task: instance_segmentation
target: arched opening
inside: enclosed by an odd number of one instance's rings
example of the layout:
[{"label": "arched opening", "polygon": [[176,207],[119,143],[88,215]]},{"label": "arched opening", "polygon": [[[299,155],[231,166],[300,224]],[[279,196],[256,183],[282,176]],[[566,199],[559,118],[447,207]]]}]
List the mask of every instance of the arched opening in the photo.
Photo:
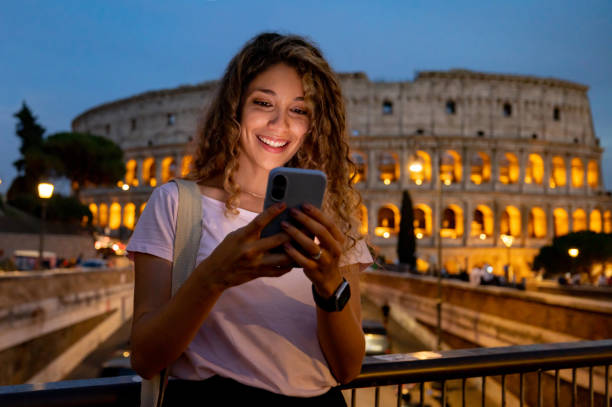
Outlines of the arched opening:
[{"label": "arched opening", "polygon": [[478,185],[484,182],[489,182],[491,175],[491,164],[489,156],[483,152],[478,152],[472,156],[471,163],[471,170],[470,179],[473,184]]},{"label": "arched opening", "polygon": [[98,208],[96,204],[94,203],[90,203],[88,207],[92,215],[92,225],[97,226],[98,224],[99,219],[98,218]]},{"label": "arched opening", "polygon": [[424,204],[416,204],[413,211],[414,215],[414,223],[413,221],[415,236],[419,239],[424,237],[428,237],[432,235],[432,211],[430,207]]},{"label": "arched opening", "polygon": [[582,187],[584,184],[584,166],[582,161],[579,157],[574,157],[571,162],[571,167],[572,175],[571,173],[572,181],[572,186],[576,188]]},{"label": "arched opening", "polygon": [[493,228],[494,218],[492,210],[488,207],[484,205],[478,205],[473,214],[473,219],[471,225],[471,229],[470,236],[478,236],[482,238],[485,238],[493,235]]},{"label": "arched opening", "polygon": [[181,169],[181,176],[184,177],[188,175],[191,170],[191,166],[193,161],[193,156],[191,155],[185,155],[182,160]]},{"label": "arched opening", "polygon": [[610,211],[605,211],[603,217],[603,227],[604,233],[612,233],[612,212]]},{"label": "arched opening", "polygon": [[417,185],[421,185],[425,182],[429,182],[431,179],[431,174],[432,170],[431,161],[430,155],[424,151],[418,149],[408,166],[411,181]]},{"label": "arched opening", "polygon": [[590,214],[589,225],[589,230],[597,233],[601,233],[603,229],[602,224],[602,219],[601,212],[597,209],[593,209]]},{"label": "arched opening", "polygon": [[126,164],[126,168],[125,183],[131,186],[137,186],[138,184],[137,171],[137,161],[134,159],[129,159]]},{"label": "arched opening", "polygon": [[124,206],[123,213],[123,226],[127,227],[128,229],[133,230],[135,222],[135,206],[133,203],[129,203]]},{"label": "arched opening", "polygon": [[502,214],[500,222],[500,234],[504,235],[510,235],[514,237],[519,237],[521,233],[521,217],[520,210],[513,206],[507,206]]},{"label": "arched opening", "polygon": [[567,212],[561,208],[555,208],[553,212],[554,228],[554,236],[556,237],[565,235],[569,233],[569,220]]},{"label": "arched opening", "polygon": [[110,209],[109,229],[117,229],[120,227],[121,223],[121,208],[120,204],[115,202],[115,203],[111,204]]},{"label": "arched opening", "polygon": [[393,104],[391,101],[387,100],[383,101],[382,110],[383,115],[392,115],[393,113]]},{"label": "arched opening", "polygon": [[365,154],[361,152],[353,151],[351,154],[351,159],[354,163],[356,168],[355,169],[355,175],[352,181],[355,183],[366,182],[367,166],[366,161]]},{"label": "arched opening", "polygon": [[379,178],[386,186],[396,181],[399,179],[399,163],[398,159],[397,154],[389,152],[383,152],[379,154],[378,162]]},{"label": "arched opening", "polygon": [[365,236],[368,232],[368,217],[367,210],[366,206],[362,204],[359,209],[360,221],[360,233]]},{"label": "arched opening", "polygon": [[463,210],[459,206],[452,204],[445,208],[442,214],[442,223],[440,233],[441,238],[451,238],[453,239],[461,237],[463,234]]},{"label": "arched opening", "polygon": [[446,103],[446,113],[450,115],[455,115],[456,113],[456,105],[455,101],[451,100],[448,100]]},{"label": "arched opening", "polygon": [[441,182],[445,185],[450,185],[457,182],[460,182],[462,178],[462,170],[461,157],[456,151],[452,150],[446,150],[442,156],[440,167],[440,178]]},{"label": "arched opening", "polygon": [[99,205],[99,226],[104,227],[106,227],[108,223],[108,205],[104,203],[103,203]]},{"label": "arched opening", "polygon": [[572,216],[573,224],[573,231],[575,232],[582,231],[586,231],[587,229],[587,221],[586,212],[582,209],[576,209],[573,214]]},{"label": "arched opening", "polygon": [[587,182],[590,188],[597,188],[599,184],[599,174],[597,162],[595,160],[591,160],[588,162],[587,173]]},{"label": "arched opening", "polygon": [[175,179],[177,166],[174,157],[165,157],[162,161],[162,183],[165,183],[174,178]]},{"label": "arched opening", "polygon": [[380,236],[387,238],[399,231],[399,212],[398,208],[391,204],[383,205],[378,211],[377,218],[377,226],[375,230],[375,235]]},{"label": "arched opening", "polygon": [[519,168],[517,156],[513,154],[506,152],[502,157],[500,161],[500,172],[499,179],[502,184],[514,184],[518,182],[519,174]]},{"label": "arched opening", "polygon": [[525,178],[525,184],[534,184],[541,185],[543,177],[544,171],[544,167],[542,158],[537,154],[529,154],[528,161]]},{"label": "arched opening", "polygon": [[149,185],[153,187],[157,186],[157,181],[155,177],[156,175],[156,163],[154,157],[149,157],[144,160],[143,165],[143,181],[145,185]]},{"label": "arched opening", "polygon": [[528,233],[529,237],[538,238],[542,238],[546,237],[546,227],[547,229],[546,220],[546,215],[543,209],[539,207],[533,207],[529,213],[528,222]]},{"label": "arched opening", "polygon": [[563,158],[559,156],[554,156],[552,159],[552,171],[549,184],[551,188],[561,187],[566,185],[566,173],[565,162]]}]

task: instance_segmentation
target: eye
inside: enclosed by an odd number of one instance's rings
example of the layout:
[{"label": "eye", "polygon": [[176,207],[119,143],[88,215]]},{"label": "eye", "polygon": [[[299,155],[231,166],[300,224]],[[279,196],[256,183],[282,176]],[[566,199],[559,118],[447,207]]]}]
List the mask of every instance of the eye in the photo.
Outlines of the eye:
[{"label": "eye", "polygon": [[308,113],[307,111],[299,108],[294,108],[293,111],[298,114],[303,115],[307,115]]},{"label": "eye", "polygon": [[265,107],[269,107],[272,106],[269,102],[261,100],[255,99],[253,101],[254,104]]}]

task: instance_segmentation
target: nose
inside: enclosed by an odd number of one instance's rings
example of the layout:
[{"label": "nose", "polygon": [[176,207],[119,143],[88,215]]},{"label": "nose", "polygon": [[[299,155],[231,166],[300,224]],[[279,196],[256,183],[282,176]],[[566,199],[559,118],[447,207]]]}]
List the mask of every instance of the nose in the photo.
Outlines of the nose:
[{"label": "nose", "polygon": [[268,122],[268,126],[272,128],[277,128],[275,129],[283,130],[289,128],[289,118],[287,112],[283,109],[275,109]]}]

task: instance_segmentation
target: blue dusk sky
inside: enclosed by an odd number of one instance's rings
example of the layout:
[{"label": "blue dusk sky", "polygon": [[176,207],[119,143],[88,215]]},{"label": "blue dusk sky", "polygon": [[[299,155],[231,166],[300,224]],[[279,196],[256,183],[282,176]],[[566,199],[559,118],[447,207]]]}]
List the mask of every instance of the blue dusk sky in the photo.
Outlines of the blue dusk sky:
[{"label": "blue dusk sky", "polygon": [[15,114],[25,100],[49,134],[68,129],[73,118],[82,112],[99,104],[150,90],[167,88],[219,78],[229,60],[250,37],[262,31],[272,30],[304,35],[317,42],[336,71],[364,71],[371,80],[413,80],[417,71],[461,68],[486,72],[533,75],[563,79],[587,85],[596,134],[605,150],[602,166],[606,187],[612,189],[612,1],[525,1],[521,0],[445,1],[278,1],[196,0],[160,1],[63,0],[44,1],[3,1],[0,17],[0,193],[5,193],[16,173],[12,164],[19,156],[20,141],[15,134]]}]

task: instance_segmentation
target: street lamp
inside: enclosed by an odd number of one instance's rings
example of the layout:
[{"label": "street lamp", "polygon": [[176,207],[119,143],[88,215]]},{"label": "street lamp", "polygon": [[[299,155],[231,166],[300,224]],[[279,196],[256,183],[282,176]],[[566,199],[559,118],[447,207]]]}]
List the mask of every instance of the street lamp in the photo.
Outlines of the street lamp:
[{"label": "street lamp", "polygon": [[39,247],[39,269],[43,269],[43,260],[44,238],[45,227],[46,211],[46,206],[47,200],[51,197],[53,193],[54,185],[50,183],[43,183],[38,183],[38,194],[41,199],[42,206],[40,234]]},{"label": "street lamp", "polygon": [[579,249],[575,248],[571,248],[567,250],[570,257],[575,258],[579,255]]},{"label": "street lamp", "polygon": [[[443,264],[442,259],[442,238],[441,234],[443,213],[444,211],[442,207],[442,184],[440,175],[440,169],[442,162],[442,154],[439,143],[436,138],[436,147],[438,154],[438,171],[436,179],[436,198],[438,225],[438,233],[433,237],[436,239],[437,259],[436,265],[437,273],[437,294],[436,309],[437,321],[436,328],[437,344],[436,349],[441,350],[441,338],[442,332],[441,328],[442,308],[442,268]],[[421,173],[424,169],[422,160],[418,155],[412,159],[409,165],[409,171],[416,173]],[[416,182],[418,186],[422,183]],[[419,177],[416,181],[420,181]]]},{"label": "street lamp", "polygon": [[509,282],[510,264],[510,258],[511,260],[510,253],[510,249],[513,243],[514,237],[511,235],[507,234],[503,234],[500,236],[503,243],[507,248],[507,262],[506,267],[504,270],[505,278],[507,282]]}]

